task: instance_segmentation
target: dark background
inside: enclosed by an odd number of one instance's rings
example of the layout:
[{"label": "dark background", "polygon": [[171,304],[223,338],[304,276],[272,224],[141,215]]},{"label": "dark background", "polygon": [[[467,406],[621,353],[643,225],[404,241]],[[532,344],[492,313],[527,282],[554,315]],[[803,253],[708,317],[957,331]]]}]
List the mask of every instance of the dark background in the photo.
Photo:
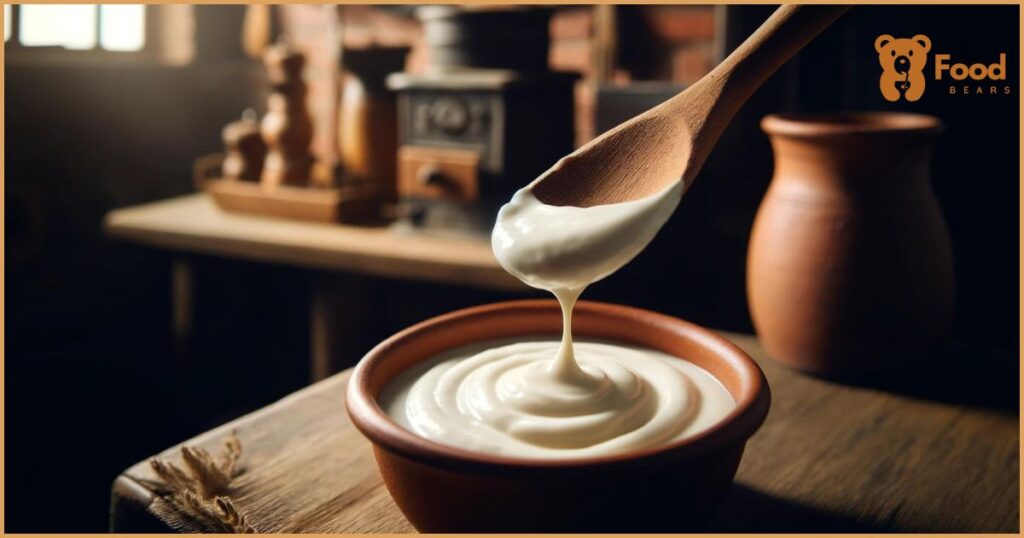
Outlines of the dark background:
[{"label": "dark background", "polygon": [[[220,149],[220,128],[258,100],[262,69],[240,53],[242,6],[196,6],[198,58],[188,66],[50,64],[6,61],[5,289],[6,293],[6,531],[104,531],[110,483],[120,470],[165,447],[291,392],[307,383],[309,272],[197,257],[195,333],[187,350],[174,347],[169,328],[170,255],[106,241],[99,224],[109,209],[191,192],[191,164],[197,156]],[[718,329],[751,331],[743,290],[746,243],[753,217],[771,176],[771,150],[757,123],[766,114],[779,111],[898,110],[939,115],[948,128],[936,147],[932,180],[953,237],[957,278],[956,338],[961,342],[1004,350],[1011,359],[1019,358],[1019,45],[1018,7],[865,6],[855,8],[763,86],[739,115],[673,219],[647,251],[618,274],[588,290],[588,299],[620,302],[677,315]],[[919,103],[888,103],[879,95],[875,36],[884,33],[898,36],[929,35],[935,52],[949,52],[955,61],[992,63],[1006,51],[1009,95],[950,95],[934,80]],[[378,279],[343,277],[369,289],[373,304],[354,304],[376,322],[353,347],[354,359],[378,340],[415,321],[459,307],[510,298],[514,295]],[[725,39],[734,46],[768,15],[769,7],[729,7]],[[642,73],[643,56],[626,58]],[[58,495],[62,502],[56,512],[49,501]]]}]

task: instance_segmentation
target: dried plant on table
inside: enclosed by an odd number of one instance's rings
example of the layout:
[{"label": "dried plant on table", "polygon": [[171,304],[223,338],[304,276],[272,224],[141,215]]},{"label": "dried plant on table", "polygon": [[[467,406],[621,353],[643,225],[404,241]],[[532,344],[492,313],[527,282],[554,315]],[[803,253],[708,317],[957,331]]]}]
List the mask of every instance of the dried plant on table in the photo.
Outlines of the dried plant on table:
[{"label": "dried plant on table", "polygon": [[241,442],[233,431],[225,441],[223,451],[219,459],[215,459],[207,450],[198,447],[182,446],[181,454],[185,470],[173,463],[154,458],[149,463],[161,482],[149,484],[164,502],[154,506],[154,510],[162,513],[185,530],[193,530],[222,533],[253,533],[257,530],[249,524],[230,498],[225,494],[232,479],[240,473],[239,461],[242,451]]}]

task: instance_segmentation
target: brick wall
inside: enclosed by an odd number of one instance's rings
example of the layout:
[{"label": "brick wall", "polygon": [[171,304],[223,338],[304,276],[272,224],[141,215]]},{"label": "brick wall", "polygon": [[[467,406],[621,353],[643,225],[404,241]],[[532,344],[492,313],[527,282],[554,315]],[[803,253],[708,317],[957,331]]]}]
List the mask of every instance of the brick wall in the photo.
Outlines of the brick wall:
[{"label": "brick wall", "polygon": [[337,161],[337,114],[339,98],[337,79],[337,49],[332,47],[336,16],[334,11],[323,6],[298,4],[281,6],[278,11],[282,31],[294,46],[306,55],[304,77],[308,90],[306,103],[313,121],[314,135],[311,145],[311,152],[319,161],[332,164]]},{"label": "brick wall", "polygon": [[[714,6],[617,6],[615,17],[617,25],[618,52],[614,68],[605,82],[626,83],[632,80],[658,80],[690,85],[708,72],[714,65],[715,11]],[[580,72],[583,77],[576,90],[577,143],[583,143],[595,135],[594,121],[595,91],[599,76],[595,67],[595,15],[593,6],[572,6],[558,9],[551,21],[552,40],[549,63],[552,69]]]},{"label": "brick wall", "polygon": [[713,6],[646,6],[640,8],[643,20],[649,28],[652,39],[656,40],[658,53],[652,60],[658,64],[655,73],[657,78],[687,85],[699,79],[713,67],[713,44],[715,36],[715,10]]},{"label": "brick wall", "polygon": [[[282,27],[310,55],[306,74],[310,89],[309,105],[316,127],[314,152],[318,157],[333,161],[335,155],[338,89],[337,56],[330,48],[332,41],[330,32],[335,19],[342,23],[341,37],[346,47],[364,47],[375,43],[381,45],[408,45],[412,47],[407,63],[407,71],[422,72],[429,64],[429,52],[423,44],[420,27],[409,6],[378,7],[366,5],[340,6],[336,12],[322,6],[300,5],[285,5],[280,8]],[[618,30],[618,53],[614,68],[605,82],[626,83],[631,80],[659,80],[688,85],[703,76],[714,65],[715,11],[713,6],[617,6],[615,13]],[[595,18],[593,5],[558,7],[552,18],[549,63],[552,69],[577,72],[583,75],[575,90],[576,138],[578,144],[585,142],[594,136],[595,90],[599,81],[595,66]]]}]

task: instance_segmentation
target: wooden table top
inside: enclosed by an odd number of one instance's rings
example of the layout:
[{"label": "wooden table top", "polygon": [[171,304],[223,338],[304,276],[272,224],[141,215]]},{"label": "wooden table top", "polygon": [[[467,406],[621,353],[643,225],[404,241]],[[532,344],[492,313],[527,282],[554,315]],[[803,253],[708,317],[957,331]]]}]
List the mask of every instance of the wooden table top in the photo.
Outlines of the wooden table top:
[{"label": "wooden table top", "polygon": [[[738,532],[870,531],[959,532],[1019,532],[1019,419],[1016,409],[1000,410],[984,402],[953,404],[890,390],[841,385],[799,374],[770,361],[752,336],[726,335],[753,356],[764,369],[773,393],[772,409],[762,429],[749,441],[732,491],[708,530]],[[355,429],[342,408],[346,371],[294,394],[270,406],[186,442],[216,451],[228,431],[235,430],[243,443],[243,473],[234,481],[230,495],[251,524],[262,532],[408,532],[414,530],[396,508],[380,480],[368,442]],[[130,502],[146,508],[153,496],[140,484],[155,477],[144,461],[123,472],[114,489]],[[920,374],[918,382],[933,387],[945,382],[940,374]],[[952,370],[953,386],[971,381]],[[177,446],[160,455],[177,461]],[[115,501],[115,522],[120,509]]]},{"label": "wooden table top", "polygon": [[368,227],[304,222],[225,212],[219,209],[207,194],[198,193],[112,211],[105,218],[105,230],[111,237],[158,248],[298,266],[304,268],[345,271],[387,277],[431,281],[504,290],[522,290],[524,285],[499,267],[486,238],[379,227]]}]

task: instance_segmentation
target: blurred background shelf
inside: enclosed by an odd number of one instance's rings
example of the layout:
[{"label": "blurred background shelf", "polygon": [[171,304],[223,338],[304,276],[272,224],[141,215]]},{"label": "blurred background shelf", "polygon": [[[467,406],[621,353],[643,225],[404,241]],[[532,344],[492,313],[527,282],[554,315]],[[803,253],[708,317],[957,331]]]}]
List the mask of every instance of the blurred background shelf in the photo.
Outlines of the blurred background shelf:
[{"label": "blurred background shelf", "polygon": [[523,290],[524,285],[500,267],[491,250],[489,238],[468,235],[442,234],[411,230],[404,231],[386,227],[373,228],[332,224],[320,224],[229,213],[220,210],[206,194],[194,194],[112,211],[105,217],[105,230],[111,237],[144,245],[166,249],[295,266],[309,269],[346,271],[376,276],[430,281],[502,290]]},{"label": "blurred background shelf", "polygon": [[[104,218],[105,231],[113,238],[176,253],[196,254],[260,263],[277,264],[314,272],[309,297],[310,377],[317,381],[351,364],[365,349],[353,345],[367,329],[366,302],[379,301],[359,280],[353,281],[337,276],[337,272],[418,282],[430,282],[500,291],[521,291],[527,287],[503,270],[494,257],[487,237],[458,233],[442,233],[381,227],[367,227],[305,222],[224,212],[205,194],[194,194],[112,211]],[[171,316],[178,348],[185,348],[192,330],[195,279],[189,258],[177,256],[171,272]]]}]

